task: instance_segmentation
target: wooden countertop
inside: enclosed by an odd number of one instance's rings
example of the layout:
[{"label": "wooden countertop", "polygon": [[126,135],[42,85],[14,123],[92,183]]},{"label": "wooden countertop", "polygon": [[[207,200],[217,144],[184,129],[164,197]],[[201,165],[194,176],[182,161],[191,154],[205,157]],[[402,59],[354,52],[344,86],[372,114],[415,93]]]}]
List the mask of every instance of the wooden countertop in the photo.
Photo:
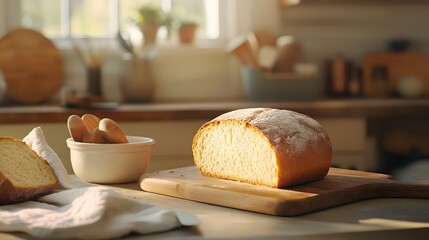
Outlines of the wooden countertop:
[{"label": "wooden countertop", "polygon": [[312,117],[355,117],[378,118],[416,118],[429,117],[429,99],[355,99],[351,100],[328,100],[304,102],[199,102],[160,103],[122,104],[112,107],[102,108],[66,108],[61,106],[55,105],[13,106],[6,106],[0,107],[0,123],[46,123],[65,122],[70,115],[74,114],[81,115],[85,113],[92,113],[102,117],[108,117],[120,121],[161,121],[188,120],[211,119],[225,112],[240,108],[259,107],[266,107],[292,110],[306,114]]},{"label": "wooden countertop", "polygon": [[112,185],[113,189],[126,196],[147,201],[154,204],[174,210],[192,213],[201,221],[200,225],[189,228],[180,228],[172,231],[146,236],[132,236],[136,239],[169,239],[173,238],[188,239],[247,239],[251,238],[262,239],[377,239],[424,239],[429,232],[429,216],[425,213],[429,208],[428,199],[404,199],[396,198],[376,199],[361,201],[308,214],[294,217],[280,217],[250,212],[180,199],[146,192],[141,190],[138,183]]},{"label": "wooden countertop", "polygon": [[[426,239],[429,233],[429,216],[425,213],[429,211],[428,199],[409,199],[393,198],[365,200],[328,209],[309,214],[292,217],[280,217],[245,211],[171,197],[142,191],[139,186],[138,182],[124,184],[110,185],[109,187],[125,196],[179,212],[192,213],[201,222],[198,226],[177,228],[170,231],[145,235],[133,234],[121,237],[121,239],[246,239],[277,239],[310,240],[314,239],[327,240],[346,240],[375,239],[379,240],[414,239]],[[21,239],[30,239],[27,234],[14,232],[12,233],[0,233],[0,239],[14,240]]]}]

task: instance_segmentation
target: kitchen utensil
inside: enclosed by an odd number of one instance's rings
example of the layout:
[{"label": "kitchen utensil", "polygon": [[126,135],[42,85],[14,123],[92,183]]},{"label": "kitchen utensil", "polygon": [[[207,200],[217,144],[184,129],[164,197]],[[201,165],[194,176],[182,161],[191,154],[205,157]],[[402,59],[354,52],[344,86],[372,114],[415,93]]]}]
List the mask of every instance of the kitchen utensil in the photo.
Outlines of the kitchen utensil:
[{"label": "kitchen utensil", "polygon": [[302,48],[300,44],[294,37],[290,36],[282,36],[277,38],[276,45],[279,50],[279,54],[273,69],[274,72],[293,72],[294,65],[300,60],[302,53]]},{"label": "kitchen utensil", "polygon": [[68,117],[67,123],[68,129],[70,134],[74,141],[78,142],[82,142],[83,140],[84,135],[88,132],[87,127],[81,117],[80,117],[76,115],[72,115]]},{"label": "kitchen utensil", "polygon": [[242,64],[247,66],[258,67],[258,64],[257,57],[252,49],[252,48],[249,42],[248,37],[247,35],[241,35],[230,42],[227,47],[227,51],[239,59]]},{"label": "kitchen utensil", "polygon": [[151,156],[151,152],[155,144],[154,140],[147,137],[131,136],[127,136],[127,143],[119,144],[101,144],[77,142],[70,138],[66,140],[67,145],[70,149],[70,155],[72,167],[75,174],[81,179],[88,182],[109,184],[137,181],[146,170],[148,166]]},{"label": "kitchen utensil", "polygon": [[187,167],[150,173],[145,174],[140,181],[141,188],[145,191],[228,207],[251,211],[280,216],[289,216],[300,215],[365,199],[390,197],[417,198],[429,198],[429,184],[407,183],[391,180],[388,175],[335,168],[331,168],[327,176],[322,180],[283,189],[279,189],[202,176],[195,166]]},{"label": "kitchen utensil", "polygon": [[105,132],[98,129],[98,127],[93,129],[92,130],[87,132],[83,137],[83,138],[82,142],[87,143],[106,144],[110,143],[109,142],[107,136]]},{"label": "kitchen utensil", "polygon": [[278,53],[279,53],[276,47],[268,46],[263,46],[259,49],[258,62],[259,66],[266,70],[271,71],[278,57]]},{"label": "kitchen utensil", "polygon": [[100,120],[101,119],[92,114],[85,114],[81,117],[82,119],[86,125],[88,131],[91,131],[95,129],[98,129],[99,124]]},{"label": "kitchen utensil", "polygon": [[102,44],[99,42],[94,43],[93,39],[87,38],[81,38],[83,39],[79,39],[79,41],[75,39],[72,41],[73,49],[79,58],[79,59],[83,65],[84,66],[89,69],[94,69],[99,68],[101,67],[105,57],[106,51],[106,44]]},{"label": "kitchen utensil", "polygon": [[106,52],[106,48],[105,44],[101,44],[99,43],[95,44],[93,40],[88,38],[85,38],[77,40],[76,39],[72,41],[73,48],[81,63],[86,69],[86,76],[87,86],[86,93],[101,100],[103,96],[103,89],[102,91],[103,83],[103,77],[102,66],[105,58]]},{"label": "kitchen utensil", "polygon": [[117,39],[121,47],[125,50],[133,55],[135,55],[134,49],[129,37],[125,37],[123,33],[119,32],[117,34]]},{"label": "kitchen utensil", "polygon": [[109,143],[127,143],[128,141],[125,134],[124,133],[116,122],[108,118],[104,118],[99,122],[99,126],[98,126],[100,130],[105,132]]},{"label": "kitchen utensil", "polygon": [[257,59],[259,54],[260,46],[256,37],[254,33],[252,32],[250,32],[246,34],[246,38],[253,56]]},{"label": "kitchen utensil", "polygon": [[0,69],[2,69],[8,87],[5,94],[12,100],[19,103],[30,104],[40,103],[45,101],[52,97],[57,91],[61,85],[64,69],[62,55],[52,42],[40,33],[33,30],[20,28],[8,32],[5,36],[0,39]]},{"label": "kitchen utensil", "polygon": [[276,46],[276,38],[271,32],[261,29],[260,30],[256,30],[255,29],[254,34],[260,47],[265,46],[277,47]]}]

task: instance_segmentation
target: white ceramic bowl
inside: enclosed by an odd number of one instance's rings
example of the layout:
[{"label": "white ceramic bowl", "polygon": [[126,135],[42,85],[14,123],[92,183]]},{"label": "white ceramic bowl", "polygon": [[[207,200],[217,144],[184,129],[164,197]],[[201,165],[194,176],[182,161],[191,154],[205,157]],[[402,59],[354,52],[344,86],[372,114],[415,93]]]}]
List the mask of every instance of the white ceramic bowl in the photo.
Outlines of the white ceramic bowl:
[{"label": "white ceramic bowl", "polygon": [[70,149],[70,154],[73,171],[80,179],[93,183],[101,183],[105,184],[114,183],[123,183],[137,181],[143,175],[147,168],[151,157],[151,152],[155,144],[153,139],[145,137],[127,136],[129,143],[119,144],[99,144],[76,142],[70,138],[66,140],[67,145]]}]

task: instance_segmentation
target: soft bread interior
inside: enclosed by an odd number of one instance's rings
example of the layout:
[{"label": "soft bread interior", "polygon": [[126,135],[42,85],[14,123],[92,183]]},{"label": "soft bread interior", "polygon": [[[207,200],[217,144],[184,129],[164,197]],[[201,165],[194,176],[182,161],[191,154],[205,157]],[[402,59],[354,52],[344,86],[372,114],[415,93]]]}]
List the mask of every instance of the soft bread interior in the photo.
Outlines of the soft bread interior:
[{"label": "soft bread interior", "polygon": [[0,171],[15,187],[36,187],[54,184],[57,180],[52,170],[46,162],[26,145],[16,140],[10,139],[4,139],[0,141]]},{"label": "soft bread interior", "polygon": [[275,152],[271,146],[267,138],[258,130],[240,121],[225,121],[207,126],[200,132],[201,134],[196,140],[194,148],[195,163],[202,173],[209,176],[228,179],[235,179],[249,183],[276,187],[278,183],[278,169]]}]

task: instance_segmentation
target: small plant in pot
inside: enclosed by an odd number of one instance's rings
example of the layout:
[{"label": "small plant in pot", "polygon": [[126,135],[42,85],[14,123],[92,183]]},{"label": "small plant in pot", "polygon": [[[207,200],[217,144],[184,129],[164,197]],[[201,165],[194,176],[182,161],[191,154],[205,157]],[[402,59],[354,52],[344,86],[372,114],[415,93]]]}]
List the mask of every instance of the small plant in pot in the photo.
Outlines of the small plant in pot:
[{"label": "small plant in pot", "polygon": [[141,7],[137,10],[137,15],[135,19],[136,24],[138,25],[143,34],[144,40],[144,45],[148,45],[156,43],[157,34],[158,30],[161,26],[165,26],[168,32],[170,32],[172,22],[171,17],[160,8],[155,5],[148,4]]},{"label": "small plant in pot", "polygon": [[196,21],[182,20],[180,23],[178,31],[179,33],[179,39],[181,43],[186,44],[191,44],[195,42],[195,39],[196,31],[198,27],[198,25]]}]

